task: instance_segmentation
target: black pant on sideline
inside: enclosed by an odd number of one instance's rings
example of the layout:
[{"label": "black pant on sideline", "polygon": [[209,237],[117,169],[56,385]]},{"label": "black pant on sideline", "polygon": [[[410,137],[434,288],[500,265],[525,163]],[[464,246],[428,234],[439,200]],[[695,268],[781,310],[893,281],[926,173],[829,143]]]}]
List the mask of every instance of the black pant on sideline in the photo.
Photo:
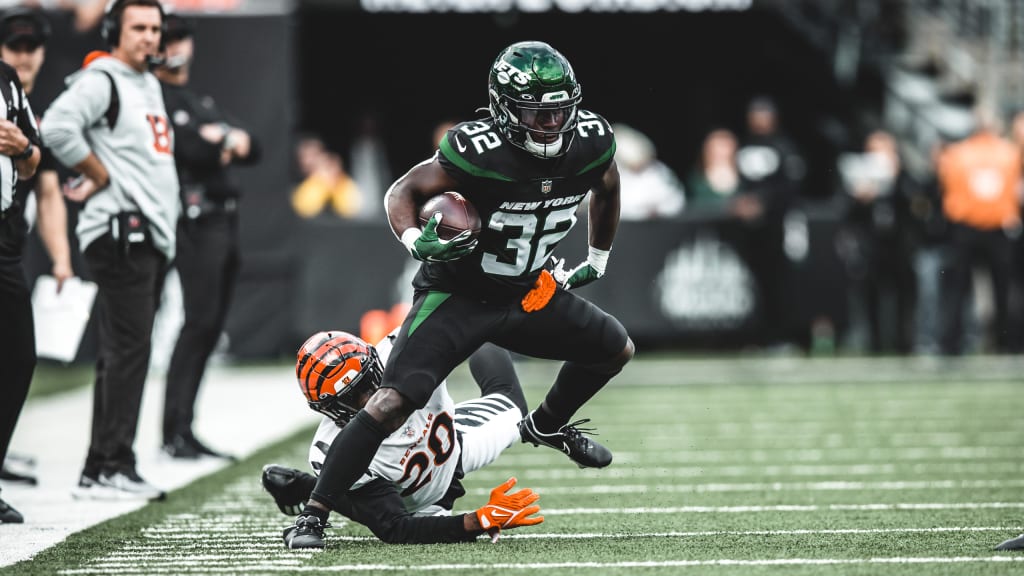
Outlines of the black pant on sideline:
[{"label": "black pant on sideline", "polygon": [[91,442],[83,472],[92,477],[105,473],[134,470],[136,461],[133,446],[136,435],[142,397],[150,360],[152,331],[158,298],[159,279],[167,259],[148,241],[132,246],[127,256],[108,233],[92,242],[84,252],[85,261],[97,285],[98,342]]},{"label": "black pant on sideline", "polygon": [[191,435],[194,416],[194,407],[207,362],[217,343],[225,322],[240,265],[237,235],[237,217],[233,214],[206,216],[194,221],[180,220],[177,233],[177,254],[175,264],[181,281],[184,306],[184,323],[174,349],[168,369],[163,422],[163,439],[166,444],[176,435]]},{"label": "black pant on sideline", "polygon": [[955,355],[962,352],[963,325],[963,312],[966,298],[970,290],[973,269],[976,264],[985,264],[991,273],[995,311],[995,343],[997,352],[1007,352],[1009,345],[1009,291],[1012,263],[1012,243],[1002,229],[982,230],[954,223],[951,227],[952,234],[949,252],[949,264],[946,284],[947,298],[943,303],[945,318],[943,327],[942,348],[944,354]]},{"label": "black pant on sideline", "polygon": [[27,396],[36,363],[35,334],[30,296],[21,264],[17,262],[0,262],[0,464],[5,459],[18,418]]}]

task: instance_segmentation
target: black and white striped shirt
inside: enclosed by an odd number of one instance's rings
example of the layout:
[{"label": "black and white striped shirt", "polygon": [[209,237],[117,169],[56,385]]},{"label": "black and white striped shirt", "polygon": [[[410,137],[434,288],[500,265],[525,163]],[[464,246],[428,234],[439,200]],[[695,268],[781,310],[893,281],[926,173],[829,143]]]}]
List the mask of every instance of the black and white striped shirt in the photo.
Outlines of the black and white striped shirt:
[{"label": "black and white striped shirt", "polygon": [[[0,62],[0,99],[2,99],[3,118],[17,125],[35,147],[40,145],[39,131],[34,114],[15,70],[5,63]],[[0,155],[0,212],[6,213],[14,201],[15,190],[18,180],[18,173],[13,159],[8,156]]]}]

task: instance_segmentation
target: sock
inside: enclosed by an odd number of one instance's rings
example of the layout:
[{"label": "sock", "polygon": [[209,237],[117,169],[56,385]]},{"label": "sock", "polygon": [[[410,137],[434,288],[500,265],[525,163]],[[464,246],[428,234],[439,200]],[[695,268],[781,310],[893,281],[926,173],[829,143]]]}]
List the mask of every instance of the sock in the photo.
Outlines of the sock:
[{"label": "sock", "polygon": [[300,515],[301,516],[316,516],[320,521],[321,525],[326,525],[329,517],[330,511],[317,507],[306,505]]},{"label": "sock", "polygon": [[564,424],[567,420],[562,421],[561,419],[551,414],[544,401],[537,409],[533,411],[532,416],[533,423],[538,432],[549,434],[554,432]]},{"label": "sock", "polygon": [[389,435],[378,422],[361,409],[349,422],[334,440],[327,454],[312,494],[311,498],[336,510],[343,494],[364,474],[383,440]]},{"label": "sock", "polygon": [[534,424],[541,433],[551,433],[568,423],[570,418],[617,373],[603,373],[595,372],[578,363],[566,362],[562,367],[555,381],[541,405],[534,413]]}]

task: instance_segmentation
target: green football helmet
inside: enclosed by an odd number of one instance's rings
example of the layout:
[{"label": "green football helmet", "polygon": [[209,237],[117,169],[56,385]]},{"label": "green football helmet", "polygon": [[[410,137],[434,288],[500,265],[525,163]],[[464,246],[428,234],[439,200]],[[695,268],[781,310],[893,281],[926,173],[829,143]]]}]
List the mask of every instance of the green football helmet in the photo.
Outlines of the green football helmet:
[{"label": "green football helmet", "polygon": [[572,143],[578,121],[577,109],[581,99],[581,89],[570,64],[563,55],[546,43],[534,41],[516,42],[504,49],[494,61],[489,76],[489,112],[501,134],[512,144],[538,157],[551,158],[565,154]]}]

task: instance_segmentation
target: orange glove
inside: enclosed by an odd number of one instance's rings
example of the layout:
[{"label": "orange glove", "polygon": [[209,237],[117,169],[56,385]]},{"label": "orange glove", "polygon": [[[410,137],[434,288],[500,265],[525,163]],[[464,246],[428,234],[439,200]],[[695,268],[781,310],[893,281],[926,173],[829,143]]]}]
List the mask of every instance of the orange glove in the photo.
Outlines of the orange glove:
[{"label": "orange glove", "polygon": [[542,309],[546,306],[554,295],[557,287],[556,283],[550,272],[543,270],[537,279],[534,286],[524,297],[521,302],[522,309],[526,312],[529,313]]},{"label": "orange glove", "polygon": [[491,491],[490,499],[488,503],[475,512],[481,526],[491,534],[495,541],[501,528],[513,528],[521,526],[535,525],[543,522],[544,516],[530,517],[540,511],[540,507],[532,504],[541,497],[531,489],[523,489],[511,494],[505,493],[516,484],[516,478],[513,477]]}]

